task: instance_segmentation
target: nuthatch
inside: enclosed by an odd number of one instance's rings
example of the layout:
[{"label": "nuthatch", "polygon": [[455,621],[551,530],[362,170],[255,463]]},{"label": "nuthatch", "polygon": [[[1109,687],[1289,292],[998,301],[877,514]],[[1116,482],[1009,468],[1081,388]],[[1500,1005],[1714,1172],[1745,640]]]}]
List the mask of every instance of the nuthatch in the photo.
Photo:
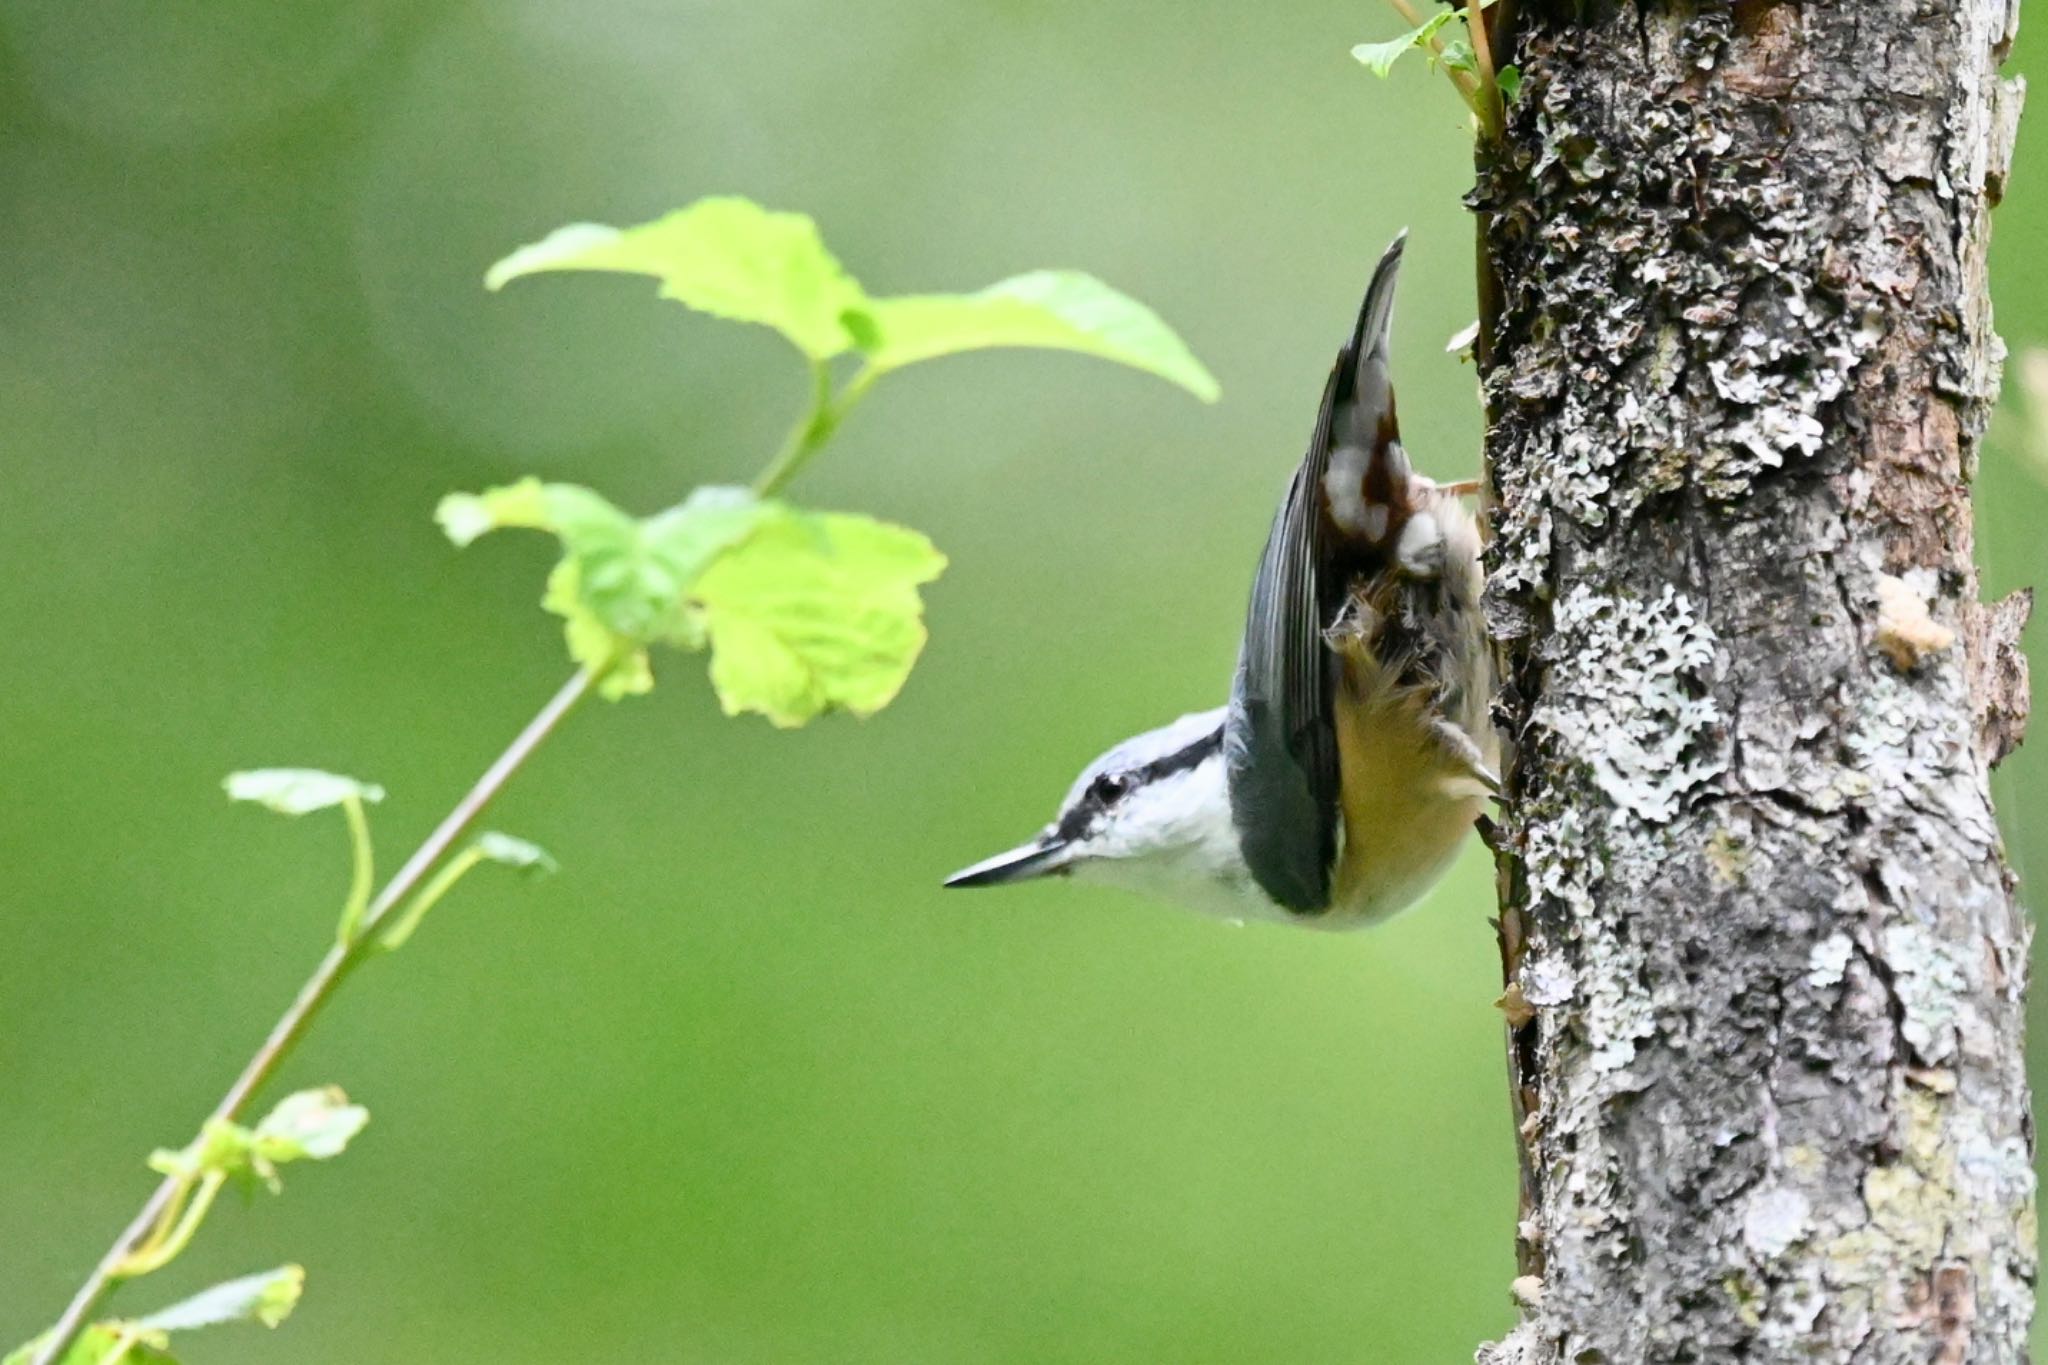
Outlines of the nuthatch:
[{"label": "nuthatch", "polygon": [[1488,716],[1494,677],[1481,619],[1480,531],[1461,499],[1468,485],[1439,485],[1413,471],[1399,439],[1387,341],[1405,232],[1384,253],[1324,392],[1313,435],[1273,523],[1255,578],[1230,703],[1126,740],[1092,762],[1072,785],[1056,819],[1029,843],[962,870],[946,886],[986,886],[1062,872],[1125,885],[1234,919],[1256,917],[1347,928],[1384,919],[1419,898],[1446,869],[1494,790],[1498,743]]}]

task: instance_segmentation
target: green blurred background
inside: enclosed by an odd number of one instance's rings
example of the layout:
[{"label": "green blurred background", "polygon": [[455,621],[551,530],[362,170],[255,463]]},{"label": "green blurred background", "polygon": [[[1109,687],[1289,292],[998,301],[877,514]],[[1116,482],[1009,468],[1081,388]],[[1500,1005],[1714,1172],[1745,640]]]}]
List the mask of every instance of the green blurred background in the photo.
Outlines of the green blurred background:
[{"label": "green blurred background", "polygon": [[[790,734],[722,718],[687,660],[653,699],[582,715],[509,795],[494,822],[547,843],[566,867],[552,882],[468,886],[403,956],[360,975],[287,1073],[292,1083],[343,1082],[376,1118],[343,1162],[295,1171],[283,1200],[223,1208],[189,1257],[126,1304],[295,1258],[311,1268],[307,1302],[281,1336],[225,1332],[191,1346],[198,1361],[1455,1362],[1507,1324],[1514,1194],[1486,867],[1476,852],[1424,907],[1364,936],[1229,927],[1068,883],[971,898],[938,890],[940,876],[1033,830],[1081,763],[1117,737],[1222,700],[1251,564],[1358,289],[1391,232],[1414,227],[1398,339],[1408,443],[1433,474],[1471,473],[1478,432],[1471,378],[1441,347],[1472,315],[1468,140],[1454,96],[1418,69],[1378,84],[1345,54],[1396,24],[1369,0],[1214,7],[944,0],[726,5],[656,0],[0,0],[0,697],[0,898],[0,1339],[40,1329],[148,1188],[143,1153],[184,1139],[320,950],[344,877],[338,822],[285,823],[223,802],[216,782],[231,767],[302,762],[381,780],[386,858],[417,837],[561,677],[558,634],[533,605],[549,554],[538,537],[453,552],[428,519],[438,494],[531,473],[595,483],[641,509],[755,469],[803,401],[798,367],[779,339],[656,304],[646,281],[559,278],[485,296],[484,265],[565,220],[638,221],[712,191],[810,211],[873,289],[965,288],[1038,264],[1088,268],[1155,305],[1224,381],[1215,409],[1145,377],[1071,357],[997,353],[924,366],[882,386],[798,492],[926,529],[954,558],[930,597],[932,645],[895,708]],[[2014,346],[2048,341],[2048,144],[2029,129],[1997,231],[1999,323]],[[2041,578],[2048,491],[2015,448],[1985,460],[1981,527],[1990,589]],[[2048,868],[2039,747],[1999,778],[2017,860]]]}]

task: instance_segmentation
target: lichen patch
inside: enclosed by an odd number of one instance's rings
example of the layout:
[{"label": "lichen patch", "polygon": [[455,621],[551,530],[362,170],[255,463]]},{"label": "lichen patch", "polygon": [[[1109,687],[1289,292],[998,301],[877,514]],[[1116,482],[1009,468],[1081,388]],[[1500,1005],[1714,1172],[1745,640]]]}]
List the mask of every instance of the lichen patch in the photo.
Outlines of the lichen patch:
[{"label": "lichen patch", "polygon": [[1560,663],[1535,723],[1556,735],[1588,770],[1613,807],[1647,823],[1664,823],[1677,814],[1682,797],[1725,769],[1727,758],[1718,735],[1721,714],[1707,687],[1715,653],[1715,638],[1690,601],[1669,586],[1651,602],[1635,602],[1604,596],[1581,584],[1569,591],[1554,615]]}]

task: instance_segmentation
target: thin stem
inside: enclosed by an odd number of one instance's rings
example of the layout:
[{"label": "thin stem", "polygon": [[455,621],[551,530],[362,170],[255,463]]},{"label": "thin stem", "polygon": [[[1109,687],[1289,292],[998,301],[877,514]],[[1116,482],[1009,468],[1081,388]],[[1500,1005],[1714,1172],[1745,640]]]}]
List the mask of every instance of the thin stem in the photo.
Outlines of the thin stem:
[{"label": "thin stem", "polygon": [[858,370],[835,397],[831,392],[830,370],[821,362],[814,362],[815,389],[813,410],[793,429],[781,450],[754,484],[754,493],[764,498],[774,496],[787,486],[834,433],[854,406],[861,400],[884,371],[870,365]]},{"label": "thin stem", "polygon": [[[1444,70],[1468,106],[1476,116],[1480,115],[1480,97],[1477,82],[1466,73],[1444,66]],[[1408,0],[1387,0],[1388,3],[1411,28],[1421,28],[1425,21]],[[1434,33],[1426,40],[1433,55],[1440,60],[1443,54],[1443,42]]]},{"label": "thin stem", "polygon": [[1407,0],[1388,0],[1389,4],[1411,29],[1422,27],[1424,21],[1422,17]]},{"label": "thin stem", "polygon": [[177,1176],[178,1188],[160,1211],[147,1236],[130,1249],[130,1256],[149,1254],[163,1243],[180,1217],[195,1182],[190,1175]]},{"label": "thin stem", "polygon": [[117,1338],[115,1348],[102,1360],[101,1365],[118,1365],[128,1357],[129,1353],[140,1339],[140,1330],[131,1326],[123,1330]]},{"label": "thin stem", "polygon": [[812,405],[789,433],[780,449],[754,483],[754,492],[761,497],[772,496],[788,483],[823,441],[819,428],[827,423],[832,405],[831,370],[824,361],[812,359],[810,363],[813,382]]},{"label": "thin stem", "polygon": [[124,1259],[116,1271],[120,1279],[134,1278],[153,1272],[177,1257],[189,1243],[227,1178],[225,1171],[209,1171],[201,1180],[197,1192],[183,1210],[174,1228],[160,1240],[139,1248]]},{"label": "thin stem", "polygon": [[869,365],[857,371],[842,391],[838,404],[837,417],[842,420],[853,407],[872,387],[886,370]]},{"label": "thin stem", "polygon": [[416,930],[426,915],[453,887],[456,883],[483,860],[483,851],[474,845],[444,864],[427,885],[395,918],[379,939],[379,947],[386,951],[400,948]]},{"label": "thin stem", "polygon": [[[583,668],[570,678],[528,723],[394,875],[364,913],[360,932],[350,942],[333,944],[209,1116],[213,1121],[233,1122],[292,1049],[338,985],[358,962],[377,925],[417,888],[507,783],[608,669]],[[50,1365],[61,1358],[118,1279],[124,1259],[151,1237],[185,1182],[168,1176],[103,1256],[31,1359],[31,1365]]]},{"label": "thin stem", "polygon": [[1480,97],[1484,108],[1480,115],[1481,124],[1492,138],[1499,139],[1504,126],[1504,103],[1498,84],[1484,8],[1485,0],[1468,0],[1468,15],[1467,22],[1479,76]]},{"label": "thin stem", "polygon": [[374,853],[370,829],[362,800],[359,796],[349,795],[342,804],[351,839],[352,857],[352,878],[350,890],[338,926],[337,941],[345,945],[353,938],[368,903],[374,883]]}]

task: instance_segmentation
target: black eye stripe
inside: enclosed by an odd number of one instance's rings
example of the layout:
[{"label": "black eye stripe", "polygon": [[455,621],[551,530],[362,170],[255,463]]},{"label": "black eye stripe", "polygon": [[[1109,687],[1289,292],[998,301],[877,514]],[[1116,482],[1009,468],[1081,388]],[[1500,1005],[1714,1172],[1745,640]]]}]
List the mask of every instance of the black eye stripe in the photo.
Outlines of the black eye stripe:
[{"label": "black eye stripe", "polygon": [[1221,750],[1224,729],[1220,725],[1180,749],[1132,769],[1099,773],[1080,797],[1055,827],[1061,837],[1071,840],[1086,837],[1099,818],[1132,789],[1196,767]]},{"label": "black eye stripe", "polygon": [[1148,784],[1182,771],[1192,769],[1220,750],[1223,729],[1219,727],[1180,749],[1133,769],[1121,772],[1103,772],[1091,782],[1088,795],[1099,800],[1112,801],[1121,797],[1135,787]]},{"label": "black eye stripe", "polygon": [[1216,730],[1209,732],[1183,748],[1153,761],[1136,770],[1135,775],[1140,782],[1150,782],[1177,772],[1192,769],[1220,750],[1224,730],[1219,726]]}]

